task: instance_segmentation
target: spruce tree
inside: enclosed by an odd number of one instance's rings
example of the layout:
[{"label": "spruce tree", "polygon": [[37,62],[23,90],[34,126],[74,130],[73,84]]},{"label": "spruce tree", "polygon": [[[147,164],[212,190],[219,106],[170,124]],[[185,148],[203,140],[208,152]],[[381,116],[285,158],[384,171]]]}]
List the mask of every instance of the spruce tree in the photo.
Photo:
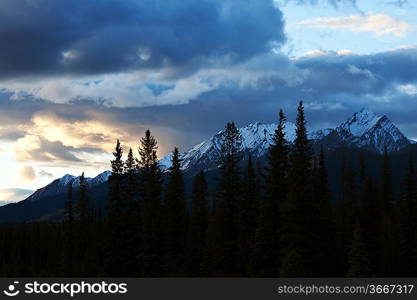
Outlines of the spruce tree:
[{"label": "spruce tree", "polygon": [[83,171],[79,179],[79,183],[77,195],[78,196],[76,209],[77,213],[77,234],[78,242],[77,247],[80,251],[77,251],[77,262],[79,262],[78,276],[89,276],[88,270],[88,266],[90,262],[89,258],[87,254],[90,253],[91,247],[90,235],[91,233],[89,224],[92,220],[91,216],[91,211],[89,203],[87,184],[84,173]]},{"label": "spruce tree", "polygon": [[139,249],[141,234],[141,212],[139,203],[137,198],[138,190],[138,167],[132,149],[130,148],[126,159],[124,163],[123,185],[123,194],[125,206],[125,209],[123,213],[123,221],[124,227],[122,235],[121,235],[124,241],[123,254],[123,268],[124,276],[136,276],[140,274],[140,267],[137,260],[137,253]]},{"label": "spruce tree", "polygon": [[73,191],[72,184],[68,184],[67,197],[65,206],[63,227],[64,231],[63,252],[63,276],[67,277],[71,277],[75,276],[74,271],[74,224],[73,201]]},{"label": "spruce tree", "polygon": [[111,174],[109,178],[109,194],[107,206],[108,213],[107,224],[107,232],[105,264],[106,272],[108,276],[114,276],[116,277],[123,276],[123,259],[125,259],[122,254],[125,245],[123,245],[123,233],[124,227],[122,223],[123,222],[124,198],[122,194],[123,164],[122,155],[123,157],[123,151],[119,140],[117,140],[115,150],[113,153],[114,158],[111,162]]},{"label": "spruce tree", "polygon": [[316,217],[314,229],[317,233],[315,247],[315,253],[316,261],[315,268],[317,271],[319,276],[324,276],[328,277],[334,274],[335,271],[334,264],[336,248],[335,239],[335,225],[333,220],[331,202],[331,196],[328,183],[328,177],[325,156],[323,146],[321,146],[318,162],[318,164],[314,171],[315,183],[314,200],[316,204],[317,202],[315,215]]},{"label": "spruce tree", "polygon": [[137,172],[138,168],[136,160],[133,154],[132,148],[130,148],[128,154],[126,161],[124,163],[124,173],[125,177],[124,188],[124,193],[126,200],[126,205],[127,209],[131,209],[136,210],[137,203],[136,199],[138,180]]},{"label": "spruce tree", "polygon": [[161,197],[162,187],[162,174],[158,163],[157,152],[157,142],[148,129],[140,142],[138,166],[139,168],[139,191],[142,220],[142,229],[141,248],[138,255],[138,262],[142,269],[142,276],[160,276],[165,272],[162,261],[163,253],[163,248],[162,207]]},{"label": "spruce tree", "polygon": [[115,151],[113,152],[114,160],[111,160],[111,174],[109,178],[109,200],[107,205],[108,215],[111,217],[116,216],[122,212],[125,208],[123,190],[122,184],[124,171],[123,152],[122,147],[118,139],[116,143]]},{"label": "spruce tree", "polygon": [[206,240],[208,227],[208,216],[209,218],[207,193],[208,187],[205,178],[204,172],[200,171],[194,178],[192,190],[192,207],[191,211],[189,231],[187,247],[187,255],[188,267],[191,276],[199,276],[201,273],[201,267]]},{"label": "spruce tree", "polygon": [[[298,106],[298,110],[296,122],[296,137],[290,154],[289,189],[288,197],[281,207],[281,257],[285,258],[293,256],[289,253],[296,253],[300,261],[299,263],[305,272],[298,276],[313,276],[317,271],[314,267],[314,244],[318,234],[314,230],[314,214],[317,208],[313,198],[314,193],[312,173],[313,160],[311,144],[308,139],[304,109],[302,101]],[[286,274],[281,269],[280,274],[284,277]]]},{"label": "spruce tree", "polygon": [[184,189],[183,174],[181,168],[181,158],[177,147],[175,147],[171,159],[172,164],[168,171],[168,181],[166,185],[165,196],[165,218],[164,222],[166,237],[166,245],[165,245],[167,253],[168,273],[170,275],[185,273],[185,253],[188,218],[188,213],[186,207],[185,193]]},{"label": "spruce tree", "polygon": [[237,220],[240,182],[238,166],[240,146],[241,146],[241,136],[239,131],[233,122],[227,123],[222,135],[221,152],[221,162],[219,183],[215,215],[212,221],[216,222],[215,226],[219,229],[214,231],[213,242],[215,252],[210,254],[212,257],[212,267],[214,271],[213,275],[222,276],[229,276],[236,275],[237,266],[236,251],[236,239],[238,230],[237,227]]},{"label": "spruce tree", "polygon": [[81,223],[86,222],[87,222],[90,216],[89,197],[88,198],[87,182],[86,182],[84,173],[83,171],[81,175],[79,178],[78,197],[77,202],[77,214],[78,218]]},{"label": "spruce tree", "polygon": [[237,224],[238,228],[237,239],[237,273],[243,276],[247,276],[250,271],[249,265],[250,255],[255,238],[255,233],[257,226],[258,211],[260,195],[260,188],[257,176],[256,176],[252,161],[251,155],[249,155],[246,170],[242,179],[242,186],[240,200],[238,203],[238,217]]},{"label": "spruce tree", "polygon": [[285,136],[285,127],[286,117],[281,109],[279,115],[278,125],[273,138],[273,141],[269,148],[268,159],[268,166],[266,169],[266,195],[260,199],[258,218],[258,225],[256,231],[255,238],[250,257],[250,272],[252,276],[262,277],[267,276],[271,277],[277,275],[280,250],[280,243],[279,239],[281,234],[280,219],[280,209],[286,199],[288,190],[288,184],[287,180],[288,174],[288,162],[289,146]]}]

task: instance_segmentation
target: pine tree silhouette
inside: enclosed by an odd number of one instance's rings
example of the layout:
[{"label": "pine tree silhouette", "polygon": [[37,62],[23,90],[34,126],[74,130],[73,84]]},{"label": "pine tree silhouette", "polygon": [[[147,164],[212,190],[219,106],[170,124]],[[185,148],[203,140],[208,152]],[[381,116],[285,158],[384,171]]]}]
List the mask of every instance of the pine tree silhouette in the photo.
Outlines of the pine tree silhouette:
[{"label": "pine tree silhouette", "polygon": [[241,137],[239,131],[233,122],[227,123],[223,134],[223,138],[221,146],[221,162],[219,183],[216,201],[216,209],[212,220],[215,230],[209,232],[214,234],[208,238],[213,239],[212,244],[214,248],[210,254],[212,258],[211,268],[215,273],[211,275],[222,276],[229,276],[236,275],[237,263],[236,257],[237,217],[238,212],[237,207],[238,207],[240,182],[238,166],[239,156],[239,152],[241,144]]},{"label": "pine tree silhouette", "polygon": [[63,227],[64,231],[63,252],[63,276],[67,277],[71,277],[75,276],[74,269],[74,223],[73,200],[73,192],[72,183],[68,185],[67,194],[67,198],[65,206],[64,218]]},{"label": "pine tree silhouette", "polygon": [[185,257],[188,221],[188,213],[186,208],[186,204],[184,187],[183,176],[181,168],[181,161],[178,149],[176,146],[172,154],[172,165],[169,169],[168,180],[165,191],[165,219],[164,224],[166,236],[166,248],[167,254],[168,274],[185,274]]},{"label": "pine tree silhouette", "polygon": [[109,178],[109,199],[107,205],[108,214],[107,221],[107,227],[108,235],[106,243],[106,255],[105,257],[106,271],[108,275],[119,277],[123,275],[123,259],[126,259],[122,253],[124,249],[123,239],[124,223],[123,225],[124,198],[122,193],[123,167],[123,151],[119,140],[117,140],[115,150],[113,153],[114,158],[111,162],[111,168],[112,172]]},{"label": "pine tree silhouette", "polygon": [[136,257],[140,246],[142,222],[141,215],[141,211],[138,199],[138,166],[135,158],[132,149],[130,148],[126,159],[124,163],[124,173],[122,187],[123,185],[123,193],[125,209],[124,209],[121,222],[124,224],[123,231],[121,234],[124,243],[121,246],[123,259],[122,262],[124,276],[136,276],[141,274],[140,266]]},{"label": "pine tree silhouette", "polygon": [[142,269],[142,276],[160,276],[166,271],[163,267],[162,257],[164,256],[163,242],[162,211],[161,193],[162,191],[162,176],[157,157],[157,142],[148,129],[141,140],[141,144],[138,151],[140,157],[138,161],[139,171],[139,191],[142,219],[142,227],[141,248],[138,255],[138,262]]},{"label": "pine tree silhouette", "polygon": [[257,226],[258,210],[260,195],[260,185],[253,166],[251,154],[249,155],[246,170],[242,179],[241,199],[238,203],[238,213],[237,256],[237,272],[244,277],[250,274],[250,252],[255,239],[255,233]]},{"label": "pine tree silhouette", "polygon": [[199,276],[201,272],[201,267],[207,234],[208,226],[208,205],[207,192],[208,188],[203,170],[194,177],[192,192],[192,205],[190,221],[187,252],[188,264],[188,268],[190,271],[192,276]]},{"label": "pine tree silhouette", "polygon": [[328,277],[334,275],[336,271],[333,261],[336,259],[335,228],[335,224],[333,220],[331,203],[331,196],[328,183],[328,179],[325,155],[323,148],[321,145],[318,161],[318,164],[315,168],[314,176],[315,180],[314,202],[316,203],[316,212],[315,214],[316,218],[314,228],[316,232],[316,238],[314,254],[315,260],[315,265],[314,267],[317,271],[317,275]]},{"label": "pine tree silhouette", "polygon": [[78,248],[77,255],[77,259],[79,263],[78,274],[80,276],[89,276],[88,264],[90,263],[88,254],[91,249],[90,246],[92,245],[90,239],[90,228],[89,224],[93,221],[92,218],[89,200],[87,185],[86,179],[83,171],[79,179],[79,184],[77,194],[77,204],[76,208],[77,224],[77,236],[78,240],[77,247]]},{"label": "pine tree silhouette", "polygon": [[266,169],[266,195],[260,199],[258,221],[258,226],[256,231],[255,238],[251,253],[250,271],[251,275],[259,277],[269,277],[274,276],[278,273],[278,269],[280,253],[280,241],[281,229],[280,225],[281,214],[280,210],[287,197],[288,189],[288,165],[289,146],[285,136],[285,127],[286,117],[281,109],[279,115],[278,125],[273,138],[273,142],[270,146],[268,156],[268,161],[269,165]]},{"label": "pine tree silhouette", "polygon": [[[316,232],[312,231],[314,223],[314,218],[313,214],[316,210],[316,203],[314,203],[313,194],[314,194],[312,173],[313,169],[313,161],[311,144],[308,139],[306,125],[303,103],[301,101],[298,106],[298,110],[296,122],[296,137],[290,155],[289,190],[288,197],[281,207],[281,243],[282,249],[281,253],[282,257],[289,259],[293,259],[295,252],[297,259],[302,267],[300,270],[304,270],[303,274],[299,274],[299,276],[311,276],[315,273],[313,257]],[[285,277],[285,269],[281,269],[280,274]],[[296,275],[292,271],[291,276]]]},{"label": "pine tree silhouette", "polygon": [[78,196],[77,205],[77,215],[80,222],[83,223],[87,222],[90,216],[89,198],[88,197],[87,184],[85,178],[84,172],[82,172],[82,174],[79,178]]}]

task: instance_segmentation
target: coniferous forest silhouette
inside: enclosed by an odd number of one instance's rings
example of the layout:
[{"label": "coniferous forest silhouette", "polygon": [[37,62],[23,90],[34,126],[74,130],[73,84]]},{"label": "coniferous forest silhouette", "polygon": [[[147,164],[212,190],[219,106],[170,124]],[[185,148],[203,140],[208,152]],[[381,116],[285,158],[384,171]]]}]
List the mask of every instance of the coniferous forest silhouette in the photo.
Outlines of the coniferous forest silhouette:
[{"label": "coniferous forest silhouette", "polygon": [[107,206],[103,209],[92,206],[88,186],[82,173],[78,188],[68,187],[65,211],[62,220],[0,225],[0,275],[10,277],[54,276],[71,277],[347,277],[417,277],[417,182],[414,162],[410,159],[399,195],[394,192],[390,160],[387,150],[382,154],[381,174],[370,174],[364,158],[359,158],[359,172],[355,171],[350,160],[342,160],[339,177],[341,188],[339,197],[332,196],[326,164],[326,150],[314,151],[308,136],[303,102],[297,106],[296,137],[293,143],[287,141],[285,133],[285,113],[280,111],[273,142],[269,147],[266,167],[259,168],[250,156],[246,157],[239,151],[242,140],[239,131],[233,122],[227,123],[223,132],[218,177],[214,188],[210,190],[203,170],[194,177],[190,194],[186,192],[181,156],[177,148],[173,150],[171,167],[164,173],[158,163],[156,138],[147,130],[141,140],[137,154],[131,148],[126,154],[118,140],[113,154]]}]

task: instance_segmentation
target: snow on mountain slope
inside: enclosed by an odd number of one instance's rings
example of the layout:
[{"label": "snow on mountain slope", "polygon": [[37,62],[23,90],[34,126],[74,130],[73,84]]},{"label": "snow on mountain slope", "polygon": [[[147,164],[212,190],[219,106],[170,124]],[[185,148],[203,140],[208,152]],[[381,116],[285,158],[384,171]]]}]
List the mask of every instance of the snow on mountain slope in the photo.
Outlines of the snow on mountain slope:
[{"label": "snow on mountain slope", "polygon": [[380,120],[384,116],[377,115],[368,109],[364,107],[362,110],[356,113],[346,121],[337,127],[336,130],[340,132],[346,131],[352,135],[357,137],[361,136],[366,133],[369,129],[374,127]]},{"label": "snow on mountain slope", "polygon": [[[362,148],[382,154],[386,145],[389,152],[393,152],[398,151],[411,143],[401,132],[386,116],[376,114],[365,108],[356,113],[334,129],[329,128],[315,131],[310,131],[309,138],[318,144],[322,144],[330,148],[341,146],[349,146],[358,148]],[[222,136],[222,130],[209,139],[195,146],[189,151],[180,153],[183,160],[183,169],[188,170],[197,166],[203,169],[209,168],[217,166],[220,158],[220,152]],[[242,142],[241,151],[248,151],[253,157],[259,157],[265,154],[269,146],[272,142],[273,135],[276,128],[276,124],[263,124],[258,122],[239,129],[242,137]],[[290,122],[286,122],[286,136],[288,141],[293,142],[295,138],[295,125]],[[171,166],[171,153],[160,160],[161,169],[165,170]]]},{"label": "snow on mountain slope", "polygon": [[365,108],[356,113],[345,122],[335,128],[339,138],[350,146],[362,148],[382,154],[386,145],[388,152],[393,152],[398,151],[411,143],[392,122],[384,115],[378,115]]},{"label": "snow on mountain slope", "polygon": [[[30,196],[25,200],[31,201],[35,201],[43,197],[51,196],[63,193],[67,191],[69,183],[75,188],[79,186],[79,177],[67,174],[62,177],[55,180],[46,186],[37,190]],[[87,177],[86,180],[87,184],[90,188],[107,181],[111,173],[110,171],[106,171],[101,173],[95,177],[91,178]]]},{"label": "snow on mountain slope", "polygon": [[[195,146],[187,152],[180,153],[183,160],[183,169],[190,169],[198,165],[201,168],[208,168],[217,166],[220,159],[220,153],[223,131],[219,131],[218,133],[209,139]],[[254,157],[259,157],[265,154],[271,143],[277,124],[263,124],[258,122],[239,129],[242,138],[241,151],[247,151]],[[285,127],[286,137],[288,141],[293,142],[295,138],[295,125],[290,122],[286,122]],[[163,170],[168,169],[171,165],[171,160],[172,154],[169,154],[160,160],[160,165]]]}]

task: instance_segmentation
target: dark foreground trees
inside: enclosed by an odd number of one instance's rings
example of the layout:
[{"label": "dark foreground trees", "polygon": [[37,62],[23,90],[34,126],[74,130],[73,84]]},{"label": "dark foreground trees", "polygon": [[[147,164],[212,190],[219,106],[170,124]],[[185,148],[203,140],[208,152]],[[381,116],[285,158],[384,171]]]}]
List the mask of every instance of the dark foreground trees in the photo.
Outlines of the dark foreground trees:
[{"label": "dark foreground trees", "polygon": [[122,144],[117,141],[111,164],[112,172],[108,182],[109,192],[107,205],[103,211],[93,206],[94,200],[89,193],[88,183],[83,174],[68,189],[65,208],[55,222],[36,222],[0,225],[0,275],[24,277],[37,276],[112,276],[116,277],[207,276],[299,277],[364,276],[417,276],[417,176],[413,160],[409,162],[399,198],[393,191],[390,158],[386,151],[381,158],[381,174],[371,174],[364,158],[359,158],[359,172],[355,172],[355,162],[345,158],[340,168],[341,193],[331,200],[325,152],[323,148],[315,154],[308,136],[304,108],[301,101],[297,108],[296,137],[292,143],[286,140],[285,115],[280,110],[278,123],[267,157],[266,166],[261,166],[257,160],[241,150],[241,135],[233,121],[226,124],[220,149],[219,171],[215,179],[201,171],[197,172],[188,187],[189,174],[183,172],[181,154],[176,147],[172,154],[171,166],[163,171],[158,163],[156,140],[148,129],[140,142],[137,160],[131,148],[124,159]]}]

